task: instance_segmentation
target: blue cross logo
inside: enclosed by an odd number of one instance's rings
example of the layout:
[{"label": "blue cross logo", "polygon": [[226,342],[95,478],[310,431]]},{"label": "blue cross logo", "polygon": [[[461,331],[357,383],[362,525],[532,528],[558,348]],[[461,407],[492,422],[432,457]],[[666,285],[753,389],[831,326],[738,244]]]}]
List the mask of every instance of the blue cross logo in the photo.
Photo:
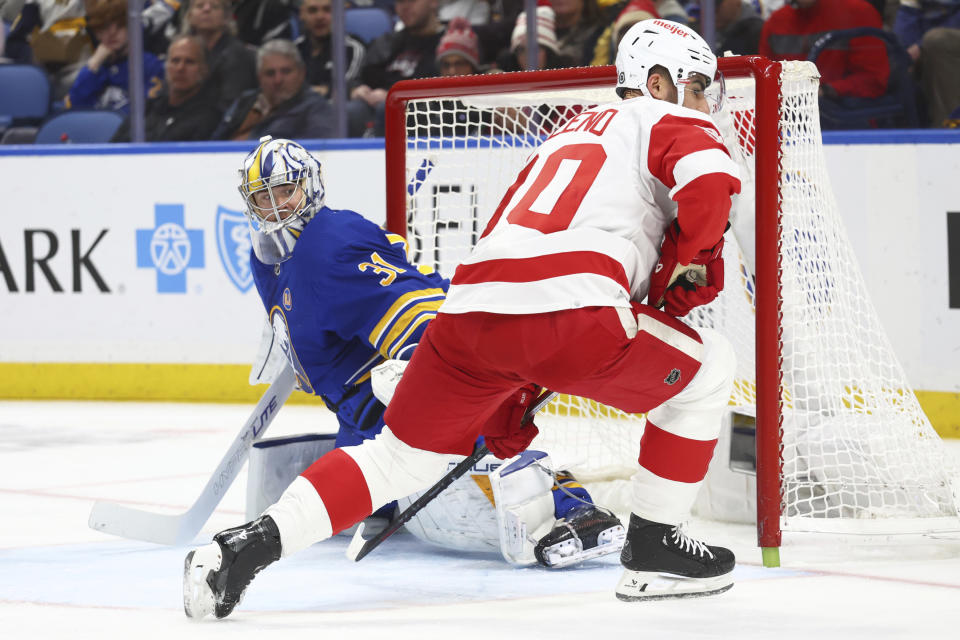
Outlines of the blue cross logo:
[{"label": "blue cross logo", "polygon": [[137,268],[154,268],[157,272],[157,293],[186,293],[186,271],[190,268],[204,268],[203,229],[186,229],[184,222],[184,206],[179,204],[155,204],[155,227],[151,229],[136,229],[137,259]]}]

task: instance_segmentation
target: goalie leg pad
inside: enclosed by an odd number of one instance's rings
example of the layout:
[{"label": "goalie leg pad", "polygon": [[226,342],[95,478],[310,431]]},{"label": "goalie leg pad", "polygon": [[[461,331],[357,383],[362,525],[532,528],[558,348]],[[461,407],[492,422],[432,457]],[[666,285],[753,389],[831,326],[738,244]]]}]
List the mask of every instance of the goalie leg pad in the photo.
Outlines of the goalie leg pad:
[{"label": "goalie leg pad", "polygon": [[246,520],[254,520],[269,506],[275,503],[295,479],[314,462],[334,448],[336,436],[332,434],[309,434],[297,436],[274,438],[266,438],[254,443],[249,454],[246,505]]},{"label": "goalie leg pad", "polygon": [[549,466],[549,457],[544,452],[529,450],[510,460],[490,475],[491,487],[493,492],[499,528],[499,540],[501,553],[506,561],[516,566],[527,566],[536,563],[535,546],[542,537],[551,531],[555,522],[552,492],[553,478],[540,465]]},{"label": "goalie leg pad", "polygon": [[[489,453],[419,511],[405,526],[407,530],[420,540],[443,547],[467,551],[500,552],[499,529],[490,478],[490,474],[503,465],[502,461]],[[422,494],[418,493],[397,501],[400,510],[405,509]],[[463,457],[450,458],[450,468],[459,463]]]}]

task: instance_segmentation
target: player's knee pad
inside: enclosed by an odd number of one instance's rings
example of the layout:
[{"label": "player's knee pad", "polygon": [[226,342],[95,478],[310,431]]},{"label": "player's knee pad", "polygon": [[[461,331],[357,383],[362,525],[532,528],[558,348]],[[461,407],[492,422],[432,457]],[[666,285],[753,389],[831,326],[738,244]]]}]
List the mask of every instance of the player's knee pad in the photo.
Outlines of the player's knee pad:
[{"label": "player's knee pad", "polygon": [[355,460],[363,475],[370,493],[371,503],[375,506],[385,504],[429,487],[442,477],[446,470],[449,455],[419,449],[402,442],[386,425],[375,438],[355,447],[349,447],[342,449]]},{"label": "player's knee pad", "polygon": [[698,439],[715,438],[719,432],[721,412],[728,403],[735,375],[736,357],[732,346],[726,338],[711,329],[697,329],[703,343],[702,364],[696,375],[682,391],[658,407],[649,412],[648,419],[662,429],[676,435]]}]

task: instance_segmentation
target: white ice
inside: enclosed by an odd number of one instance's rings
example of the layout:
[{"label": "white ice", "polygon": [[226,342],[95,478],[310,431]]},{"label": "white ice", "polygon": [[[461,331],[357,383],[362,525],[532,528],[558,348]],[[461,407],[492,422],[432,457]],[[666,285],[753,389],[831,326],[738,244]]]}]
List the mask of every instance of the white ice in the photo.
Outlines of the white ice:
[{"label": "white ice", "polygon": [[[408,535],[396,535],[358,564],[343,556],[349,539],[340,536],[271,566],[255,580],[238,609],[226,620],[195,623],[184,618],[181,602],[181,571],[187,547],[169,548],[112,537],[87,529],[87,517],[94,499],[113,500],[160,512],[181,512],[193,502],[252,407],[237,405],[0,402],[0,635],[5,638],[116,638],[341,639],[530,638],[612,640],[619,638],[680,639],[722,638],[780,640],[960,638],[960,546],[950,543],[852,545],[822,538],[783,547],[781,569],[762,568],[753,528],[694,521],[692,533],[737,552],[736,584],[730,592],[713,598],[624,604],[612,595],[620,569],[614,556],[570,570],[514,569],[492,556],[453,553],[425,546]],[[290,405],[282,410],[269,435],[314,432],[332,427],[324,409]],[[207,542],[213,532],[243,522],[245,475],[241,475],[196,542]],[[950,442],[951,449],[960,455],[960,442]]]}]

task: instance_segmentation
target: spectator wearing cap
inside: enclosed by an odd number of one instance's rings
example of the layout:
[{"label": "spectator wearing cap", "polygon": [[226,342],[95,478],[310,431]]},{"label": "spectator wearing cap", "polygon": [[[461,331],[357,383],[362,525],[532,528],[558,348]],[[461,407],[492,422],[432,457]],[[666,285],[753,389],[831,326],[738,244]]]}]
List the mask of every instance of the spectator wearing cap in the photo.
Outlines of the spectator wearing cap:
[{"label": "spectator wearing cap", "polygon": [[[483,129],[488,129],[492,119],[489,110],[468,109],[460,100],[446,99],[417,104],[407,118],[408,129],[415,128],[420,131],[426,131],[430,137],[458,137],[476,135]],[[465,17],[455,17],[449,24],[436,49],[436,63],[442,77],[471,75],[480,72],[480,53],[478,36],[474,31],[470,22]]]},{"label": "spectator wearing cap", "polygon": [[[572,61],[560,55],[555,29],[555,13],[552,7],[547,3],[536,7],[537,19],[538,69],[552,69],[572,66]],[[497,64],[502,71],[519,71],[528,69],[526,52],[527,42],[527,20],[525,12],[521,12],[518,16],[511,37],[510,49],[500,57]]]},{"label": "spectator wearing cap", "polygon": [[603,31],[598,39],[591,64],[595,66],[613,64],[615,60],[618,45],[623,36],[630,27],[637,22],[653,18],[661,18],[652,0],[630,0],[620,11],[612,24]]},{"label": "spectator wearing cap", "polygon": [[[69,108],[92,108],[112,110],[129,113],[129,61],[128,54],[129,40],[127,26],[127,0],[103,0],[91,6],[87,13],[87,26],[97,42],[97,47],[78,73],[65,99],[65,105]],[[143,52],[142,62],[144,83],[144,97],[148,98],[157,95],[163,86],[164,67],[157,57],[148,52]]]},{"label": "spectator wearing cap", "polygon": [[436,65],[441,76],[458,76],[474,74],[480,72],[480,58],[479,43],[477,35],[473,30],[470,22],[466,18],[458,17],[451,20],[437,47],[436,54]]},{"label": "spectator wearing cap", "polygon": [[[495,129],[514,134],[529,134],[546,136],[556,130],[558,124],[565,122],[583,110],[582,104],[570,106],[542,104],[500,108],[495,112],[493,122]],[[549,3],[545,2],[537,6],[537,17],[538,69],[552,69],[572,66],[571,61],[560,54],[554,27],[555,12]],[[528,70],[527,61],[527,23],[526,14],[522,12],[518,16],[511,38],[511,50],[501,58],[500,63],[504,71]]]}]

